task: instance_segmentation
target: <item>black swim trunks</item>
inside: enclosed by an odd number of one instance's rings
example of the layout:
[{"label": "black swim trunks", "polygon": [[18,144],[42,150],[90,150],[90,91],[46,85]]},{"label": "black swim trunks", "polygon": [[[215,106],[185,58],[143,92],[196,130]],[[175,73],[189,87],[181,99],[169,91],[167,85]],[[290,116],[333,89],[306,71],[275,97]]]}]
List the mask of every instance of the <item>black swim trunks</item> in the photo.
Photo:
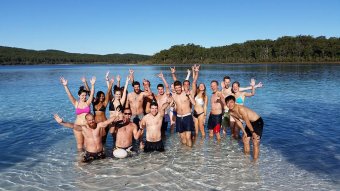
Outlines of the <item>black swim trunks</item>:
[{"label": "black swim trunks", "polygon": [[146,141],[145,143],[144,152],[150,152],[157,151],[161,152],[165,151],[164,149],[164,145],[162,141],[163,140],[161,140],[156,142],[152,142]]},{"label": "black swim trunks", "polygon": [[[259,136],[260,136],[261,139],[262,135],[264,123],[261,117],[259,119],[253,122],[250,122],[253,127],[255,133]],[[251,134],[250,130],[246,125],[245,130],[247,134],[247,137],[252,137],[252,132]]]},{"label": "black swim trunks", "polygon": [[106,157],[104,151],[101,151],[97,153],[93,153],[91,152],[85,151],[85,154],[83,158],[83,162],[88,162],[99,159],[104,159]]},{"label": "black swim trunks", "polygon": [[211,130],[215,128],[215,127],[219,125],[220,127],[222,120],[222,114],[214,115],[215,114],[211,114],[209,115],[208,124],[208,129]]},{"label": "black swim trunks", "polygon": [[194,131],[194,125],[193,118],[191,114],[190,114],[183,116],[177,115],[176,118],[176,132],[182,133],[186,131]]}]

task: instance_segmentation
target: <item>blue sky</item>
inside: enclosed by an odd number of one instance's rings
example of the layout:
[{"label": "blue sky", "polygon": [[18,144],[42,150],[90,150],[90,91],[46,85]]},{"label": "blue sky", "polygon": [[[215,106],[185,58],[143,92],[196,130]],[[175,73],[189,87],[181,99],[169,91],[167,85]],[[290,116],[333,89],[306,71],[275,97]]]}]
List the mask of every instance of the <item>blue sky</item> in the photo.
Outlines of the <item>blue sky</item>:
[{"label": "blue sky", "polygon": [[336,0],[236,0],[232,1],[206,0],[125,0],[118,1],[110,0],[0,0],[0,46],[6,46],[24,48],[37,50],[54,49],[77,53],[109,54],[114,53],[134,53],[152,55],[162,50],[167,49],[174,45],[192,43],[206,47],[228,45],[234,43],[241,43],[248,40],[265,39],[275,39],[282,36],[311,35],[315,36],[340,37],[340,1]]}]

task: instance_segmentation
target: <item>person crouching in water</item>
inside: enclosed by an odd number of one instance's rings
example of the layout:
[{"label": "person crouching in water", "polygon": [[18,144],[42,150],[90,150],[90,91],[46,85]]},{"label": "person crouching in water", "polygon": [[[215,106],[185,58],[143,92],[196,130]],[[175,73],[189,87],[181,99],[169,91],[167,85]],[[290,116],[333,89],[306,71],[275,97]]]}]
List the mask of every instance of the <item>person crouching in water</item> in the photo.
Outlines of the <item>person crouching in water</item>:
[{"label": "person crouching in water", "polygon": [[146,129],[146,140],[144,150],[144,152],[151,152],[156,151],[163,152],[164,150],[164,145],[161,138],[161,130],[163,118],[165,114],[165,110],[169,105],[171,103],[171,99],[169,97],[166,102],[162,105],[161,109],[159,111],[157,102],[153,101],[150,106],[150,113],[143,117],[141,121],[141,127],[142,129]]},{"label": "person crouching in water", "polygon": [[105,158],[105,154],[103,150],[103,146],[102,142],[103,132],[105,133],[104,129],[110,124],[119,120],[122,117],[116,116],[108,119],[108,120],[98,123],[96,123],[93,114],[88,113],[85,117],[86,121],[86,125],[78,125],[73,123],[65,122],[56,114],[54,114],[54,118],[59,124],[69,128],[73,129],[82,133],[84,137],[85,146],[85,154],[83,159],[82,162],[89,162],[93,160]]},{"label": "person crouching in water", "polygon": [[[234,118],[236,122],[238,127],[242,130],[243,134],[244,152],[247,154],[251,153],[250,152],[250,138],[252,138],[253,146],[253,159],[256,160],[258,159],[260,150],[260,140],[262,136],[263,129],[264,123],[262,119],[257,113],[250,109],[244,106],[236,104],[235,101],[236,100],[234,96],[230,95],[225,98],[225,102],[227,106],[229,109],[229,114]],[[245,130],[243,127],[241,120],[243,120],[246,124]]]}]

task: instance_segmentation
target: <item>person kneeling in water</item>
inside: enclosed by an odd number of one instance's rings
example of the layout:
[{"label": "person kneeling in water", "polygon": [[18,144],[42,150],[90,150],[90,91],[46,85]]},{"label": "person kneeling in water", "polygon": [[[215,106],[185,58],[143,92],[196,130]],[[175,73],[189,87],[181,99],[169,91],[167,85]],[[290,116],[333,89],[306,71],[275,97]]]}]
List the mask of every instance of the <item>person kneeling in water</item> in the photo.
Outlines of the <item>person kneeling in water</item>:
[{"label": "person kneeling in water", "polygon": [[143,129],[141,128],[137,130],[137,125],[129,120],[132,114],[131,109],[125,107],[123,115],[124,113],[124,115],[121,120],[117,121],[110,129],[109,131],[111,134],[115,133],[116,135],[115,147],[113,150],[113,156],[117,158],[124,158],[132,154],[132,152],[133,144],[132,146],[133,139],[138,140],[143,133]]},{"label": "person kneeling in water", "polygon": [[123,117],[116,116],[108,119],[108,120],[98,123],[96,123],[93,115],[89,113],[85,117],[86,121],[86,125],[77,125],[73,123],[65,122],[56,114],[54,114],[54,118],[59,124],[69,128],[71,128],[77,131],[81,131],[84,137],[85,149],[85,154],[83,159],[82,162],[89,162],[93,160],[105,158],[105,154],[103,150],[103,146],[102,142],[103,132],[105,133],[106,132],[102,130],[105,128],[110,124],[117,121]]},{"label": "person kneeling in water", "polygon": [[146,140],[144,150],[144,152],[148,152],[157,151],[162,152],[164,151],[164,147],[163,143],[161,139],[161,130],[164,114],[165,116],[165,109],[168,107],[172,100],[168,97],[166,101],[162,106],[162,107],[159,112],[158,109],[158,105],[156,101],[152,102],[150,107],[151,109],[150,113],[143,117],[142,121],[141,122],[141,127],[146,129]]}]

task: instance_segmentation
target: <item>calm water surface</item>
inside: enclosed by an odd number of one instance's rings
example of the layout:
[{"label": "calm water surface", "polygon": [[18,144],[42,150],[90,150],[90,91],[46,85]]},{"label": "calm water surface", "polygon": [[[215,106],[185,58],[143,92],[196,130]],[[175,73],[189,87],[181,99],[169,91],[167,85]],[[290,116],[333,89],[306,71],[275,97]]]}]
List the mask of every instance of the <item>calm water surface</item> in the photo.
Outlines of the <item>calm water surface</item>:
[{"label": "calm water surface", "polygon": [[[166,152],[147,154],[141,153],[131,158],[120,160],[109,158],[84,165],[77,162],[76,144],[71,130],[60,126],[53,120],[52,113],[58,112],[66,121],[75,120],[75,111],[59,81],[59,77],[63,76],[68,79],[71,92],[75,95],[81,83],[80,78],[84,75],[89,77],[93,75],[97,76],[96,90],[106,90],[104,75],[108,69],[114,75],[120,74],[124,80],[129,68],[135,69],[136,80],[141,81],[144,77],[151,81],[152,88],[156,93],[156,85],[162,81],[155,75],[162,71],[168,81],[171,81],[169,66],[103,65],[94,66],[86,65],[30,66],[0,66],[0,108],[1,114],[0,127],[0,190],[139,190],[321,190],[340,190],[340,111],[340,65],[296,65],[262,64],[260,65],[210,65],[201,67],[199,82],[204,82],[210,91],[210,81],[214,79],[221,81],[225,75],[231,75],[232,81],[237,80],[244,86],[248,85],[251,77],[263,82],[265,87],[257,89],[255,97],[246,98],[246,105],[261,115],[265,123],[259,161],[255,164],[242,153],[242,143],[225,137],[219,144],[214,140],[207,140],[198,139],[191,150],[179,144],[178,136],[168,132],[165,144]],[[176,66],[179,80],[184,78],[188,67]],[[109,139],[107,150],[111,149],[113,140]]]}]

